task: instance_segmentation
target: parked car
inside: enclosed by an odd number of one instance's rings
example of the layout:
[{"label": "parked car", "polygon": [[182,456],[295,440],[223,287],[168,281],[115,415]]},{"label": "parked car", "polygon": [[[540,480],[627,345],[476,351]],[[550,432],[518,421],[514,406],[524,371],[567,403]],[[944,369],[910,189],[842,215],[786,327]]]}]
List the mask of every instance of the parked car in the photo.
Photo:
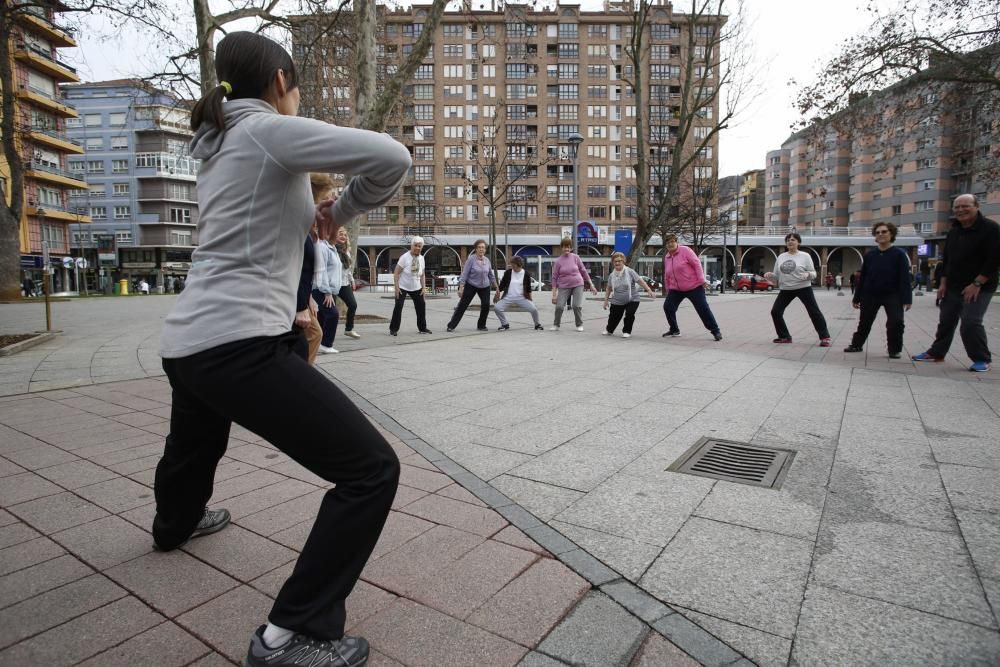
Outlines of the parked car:
[{"label": "parked car", "polygon": [[640,276],[643,281],[654,291],[659,291],[662,287],[662,283],[659,281],[648,276]]},{"label": "parked car", "polygon": [[712,291],[719,291],[722,285],[722,279],[709,276],[706,279],[706,281]]},{"label": "parked car", "polygon": [[755,282],[754,289],[764,291],[771,291],[775,287],[762,276],[750,273],[738,273],[734,275],[731,284],[732,288],[739,291],[751,291],[751,282]]},{"label": "parked car", "polygon": [[531,276],[531,287],[532,291],[540,291],[546,289],[546,283],[538,280]]}]

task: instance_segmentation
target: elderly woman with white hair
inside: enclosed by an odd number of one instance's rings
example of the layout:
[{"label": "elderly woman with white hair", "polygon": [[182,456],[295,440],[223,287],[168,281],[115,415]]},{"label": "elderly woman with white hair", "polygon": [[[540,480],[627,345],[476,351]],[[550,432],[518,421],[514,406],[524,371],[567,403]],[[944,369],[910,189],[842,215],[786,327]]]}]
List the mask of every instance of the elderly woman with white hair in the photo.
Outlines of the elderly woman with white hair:
[{"label": "elderly woman with white hair", "polygon": [[399,258],[393,272],[395,299],[395,303],[390,325],[390,335],[396,336],[399,330],[403,306],[408,296],[413,300],[417,318],[418,331],[422,334],[429,334],[433,333],[427,328],[425,313],[426,308],[423,294],[426,286],[425,267],[425,262],[421,253],[424,243],[423,237],[415,236],[411,240],[410,249]]},{"label": "elderly woman with white hair", "polygon": [[625,255],[619,251],[612,254],[612,270],[608,279],[603,307],[610,310],[607,325],[601,335],[612,335],[624,316],[622,338],[630,338],[636,312],[640,303],[640,287],[651,297],[655,296],[648,284],[632,269],[627,266]]}]

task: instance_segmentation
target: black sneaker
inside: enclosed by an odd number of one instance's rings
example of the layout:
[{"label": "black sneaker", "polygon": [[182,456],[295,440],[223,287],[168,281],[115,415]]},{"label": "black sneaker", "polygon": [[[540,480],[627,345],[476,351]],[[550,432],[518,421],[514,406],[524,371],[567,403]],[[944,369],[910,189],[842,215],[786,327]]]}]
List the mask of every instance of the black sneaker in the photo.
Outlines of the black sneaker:
[{"label": "black sneaker", "polygon": [[677,337],[681,336],[681,334],[679,330],[670,330],[660,336],[663,337]]},{"label": "black sneaker", "polygon": [[447,333],[448,331],[449,333],[454,332],[455,328],[456,327],[451,326],[447,326],[446,329]]},{"label": "black sneaker", "polygon": [[389,330],[389,335],[393,336],[397,336],[398,334],[398,332],[393,330]]},{"label": "black sneaker", "polygon": [[544,326],[543,325],[539,323],[540,324],[536,324],[534,327],[535,330],[544,330]]},{"label": "black sneaker", "polygon": [[263,643],[263,631],[266,626],[261,626],[253,635],[243,667],[269,667],[292,666],[300,667],[306,665],[313,667],[359,667],[367,662],[369,655],[369,644],[364,638],[344,636],[339,640],[322,641],[297,633],[285,644],[272,650]]},{"label": "black sneaker", "polygon": [[480,331],[488,331],[488,328],[485,326],[481,326],[483,327],[477,327],[477,330]]},{"label": "black sneaker", "polygon": [[418,333],[423,334],[432,334],[432,331],[428,329],[422,329],[424,330],[419,330]]},{"label": "black sneaker", "polygon": [[888,355],[890,359],[900,359],[901,357],[901,352],[889,352]]},{"label": "black sneaker", "polygon": [[723,337],[720,331],[713,332],[713,336],[715,341],[722,341]]},{"label": "black sneaker", "polygon": [[854,345],[853,344],[844,348],[844,353],[856,353],[863,352],[863,347]]},{"label": "black sneaker", "polygon": [[504,325],[499,326],[497,330],[500,331],[504,331],[509,329],[511,325],[507,324],[502,324]]},{"label": "black sneaker", "polygon": [[195,529],[189,537],[181,543],[172,547],[166,548],[158,544],[154,541],[154,548],[158,551],[170,551],[174,549],[182,547],[188,543],[191,539],[216,533],[226,527],[230,521],[230,514],[227,509],[214,510],[210,510],[206,508]]}]

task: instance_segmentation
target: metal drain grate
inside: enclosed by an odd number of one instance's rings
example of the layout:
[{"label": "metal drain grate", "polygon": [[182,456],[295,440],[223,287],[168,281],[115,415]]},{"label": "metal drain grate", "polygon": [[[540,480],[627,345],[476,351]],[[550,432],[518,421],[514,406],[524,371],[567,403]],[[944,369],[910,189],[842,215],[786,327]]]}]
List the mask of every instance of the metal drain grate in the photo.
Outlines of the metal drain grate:
[{"label": "metal drain grate", "polygon": [[715,479],[769,488],[779,489],[795,455],[795,451],[784,449],[758,446],[736,441],[709,438],[703,437],[691,448],[666,470]]}]

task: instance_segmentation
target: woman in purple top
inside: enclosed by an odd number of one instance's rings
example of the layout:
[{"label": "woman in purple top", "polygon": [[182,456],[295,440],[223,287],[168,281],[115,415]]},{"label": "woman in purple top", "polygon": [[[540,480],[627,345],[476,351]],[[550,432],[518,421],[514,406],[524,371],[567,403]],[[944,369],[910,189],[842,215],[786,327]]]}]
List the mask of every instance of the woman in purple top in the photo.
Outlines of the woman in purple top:
[{"label": "woman in purple top", "polygon": [[585,283],[593,294],[597,294],[588,272],[579,256],[572,252],[572,240],[564,237],[561,242],[561,255],[553,265],[551,278],[552,286],[552,303],[556,305],[553,325],[550,330],[559,331],[562,314],[567,304],[568,299],[572,297],[574,317],[577,331],[583,332],[582,308],[583,290]]},{"label": "woman in purple top", "polygon": [[474,244],[475,252],[466,262],[459,280],[459,292],[460,300],[447,327],[448,332],[454,331],[474,296],[478,295],[480,302],[480,312],[477,327],[478,331],[488,331],[486,324],[490,308],[490,303],[491,286],[496,289],[497,285],[496,277],[492,269],[490,260],[485,256],[487,244],[485,240],[479,239]]}]

